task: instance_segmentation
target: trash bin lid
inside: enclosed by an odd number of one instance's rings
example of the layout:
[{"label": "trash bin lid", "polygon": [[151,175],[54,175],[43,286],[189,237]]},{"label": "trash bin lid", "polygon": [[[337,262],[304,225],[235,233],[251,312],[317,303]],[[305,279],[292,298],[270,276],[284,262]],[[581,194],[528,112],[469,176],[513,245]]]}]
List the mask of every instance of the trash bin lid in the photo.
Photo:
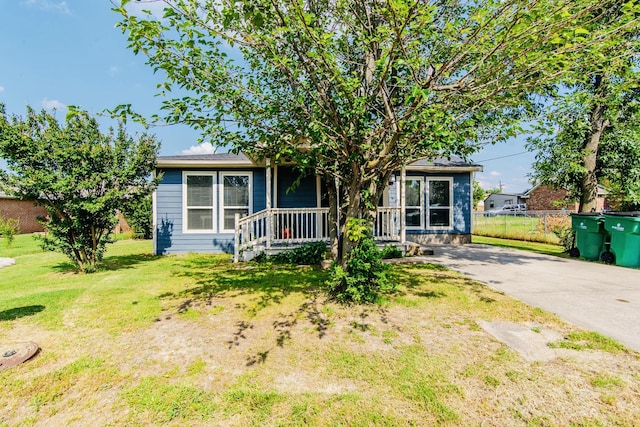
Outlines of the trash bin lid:
[{"label": "trash bin lid", "polygon": [[633,217],[640,218],[640,211],[635,211],[633,212],[606,212],[605,215],[625,217]]},{"label": "trash bin lid", "polygon": [[602,215],[598,212],[580,212],[578,213],[572,213],[569,215],[574,216],[598,216]]}]

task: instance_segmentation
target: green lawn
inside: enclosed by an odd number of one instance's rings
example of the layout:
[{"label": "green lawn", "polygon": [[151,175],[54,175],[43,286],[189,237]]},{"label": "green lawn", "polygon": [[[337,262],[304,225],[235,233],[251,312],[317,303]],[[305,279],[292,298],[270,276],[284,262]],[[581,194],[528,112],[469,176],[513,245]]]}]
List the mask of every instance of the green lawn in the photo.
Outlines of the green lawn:
[{"label": "green lawn", "polygon": [[557,226],[571,228],[570,216],[559,214],[554,214],[538,216],[526,215],[519,216],[505,215],[486,217],[480,213],[476,213],[473,217],[473,226],[474,234],[483,236],[555,244],[559,243],[558,237],[552,232]]},{"label": "green lawn", "polygon": [[[342,306],[327,299],[323,285],[329,274],[316,268],[247,263],[234,265],[226,255],[152,256],[150,241],[121,240],[110,246],[102,266],[92,275],[77,274],[62,255],[42,252],[29,236],[18,236],[12,250],[0,245],[0,256],[14,256],[18,264],[0,270],[0,343],[36,341],[43,350],[31,361],[0,373],[0,426],[63,425],[147,426],[152,425],[306,426],[367,425],[640,425],[640,361],[638,355],[599,335],[570,326],[553,315],[531,307],[436,265],[399,265],[392,268],[401,289],[379,306]],[[514,321],[542,334],[552,330],[566,338],[552,342],[559,356],[551,362],[530,362],[483,331],[478,321]]]},{"label": "green lawn", "polygon": [[568,254],[565,252],[563,247],[557,244],[553,244],[519,240],[518,240],[472,235],[472,243],[476,243],[502,247],[527,251],[538,253],[563,257],[568,257]]}]

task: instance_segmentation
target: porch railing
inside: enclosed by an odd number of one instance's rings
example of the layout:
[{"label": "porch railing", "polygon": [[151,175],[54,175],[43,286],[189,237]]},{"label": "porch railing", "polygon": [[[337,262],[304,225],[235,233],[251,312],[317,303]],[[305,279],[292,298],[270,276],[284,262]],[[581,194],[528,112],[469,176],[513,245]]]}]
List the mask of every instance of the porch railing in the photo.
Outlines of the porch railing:
[{"label": "porch railing", "polygon": [[[329,241],[329,208],[273,208],[240,218],[240,214],[236,214],[234,261],[238,261],[241,253],[247,250],[261,250],[268,249],[274,246],[288,244],[300,244],[315,241]],[[376,239],[380,241],[400,241],[400,207],[382,207],[377,210],[373,233]]]}]

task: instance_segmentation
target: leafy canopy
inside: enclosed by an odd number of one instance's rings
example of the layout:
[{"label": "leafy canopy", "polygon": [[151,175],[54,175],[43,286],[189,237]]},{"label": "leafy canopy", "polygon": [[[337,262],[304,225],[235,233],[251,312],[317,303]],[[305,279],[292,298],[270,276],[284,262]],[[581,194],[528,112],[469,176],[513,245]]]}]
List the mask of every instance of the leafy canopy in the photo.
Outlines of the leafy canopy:
[{"label": "leafy canopy", "polygon": [[[573,66],[601,53],[604,46],[635,19],[637,6],[634,0],[627,3],[624,15],[593,28],[589,27],[594,15],[621,2],[609,0],[547,0],[527,1],[505,0],[462,1],[370,0],[256,0],[251,2],[228,0],[166,0],[163,17],[133,14],[126,0],[117,9],[124,17],[119,26],[129,35],[130,49],[148,56],[151,68],[164,71],[168,81],[158,86],[162,95],[166,97],[163,120],[190,124],[217,144],[231,144],[237,149],[277,159],[283,156],[295,158],[297,164],[346,181],[381,182],[388,171],[420,158],[456,154],[465,156],[475,151],[481,142],[503,140],[521,131],[517,124],[535,108],[537,97],[545,94],[548,86],[570,71]],[[187,95],[170,98],[174,89],[185,91]],[[130,106],[122,106],[121,112],[130,111]]]},{"label": "leafy canopy", "polygon": [[45,247],[63,252],[74,262],[81,271],[92,271],[104,253],[106,244],[110,242],[109,235],[117,222],[116,211],[130,204],[134,205],[151,192],[157,181],[150,179],[150,172],[154,170],[159,144],[152,135],[141,135],[137,140],[127,135],[122,125],[105,135],[101,133],[97,121],[85,112],[73,110],[68,115],[64,124],[60,124],[53,115],[45,111],[38,113],[28,106],[26,118],[7,116],[4,105],[0,104],[0,156],[7,160],[9,172],[0,171],[0,180],[4,185],[4,190],[24,199],[34,200],[46,208],[49,217],[42,219],[47,232],[43,239]]}]

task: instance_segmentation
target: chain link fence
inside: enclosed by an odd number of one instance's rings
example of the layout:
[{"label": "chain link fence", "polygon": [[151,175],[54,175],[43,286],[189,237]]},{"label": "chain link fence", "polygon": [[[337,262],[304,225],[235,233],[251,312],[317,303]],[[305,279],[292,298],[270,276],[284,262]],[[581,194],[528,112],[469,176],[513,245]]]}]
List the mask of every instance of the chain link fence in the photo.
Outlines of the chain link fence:
[{"label": "chain link fence", "polygon": [[561,240],[571,229],[571,219],[568,211],[521,211],[517,212],[501,213],[497,215],[490,212],[474,212],[472,217],[473,235],[503,238],[557,244],[561,244]]}]

